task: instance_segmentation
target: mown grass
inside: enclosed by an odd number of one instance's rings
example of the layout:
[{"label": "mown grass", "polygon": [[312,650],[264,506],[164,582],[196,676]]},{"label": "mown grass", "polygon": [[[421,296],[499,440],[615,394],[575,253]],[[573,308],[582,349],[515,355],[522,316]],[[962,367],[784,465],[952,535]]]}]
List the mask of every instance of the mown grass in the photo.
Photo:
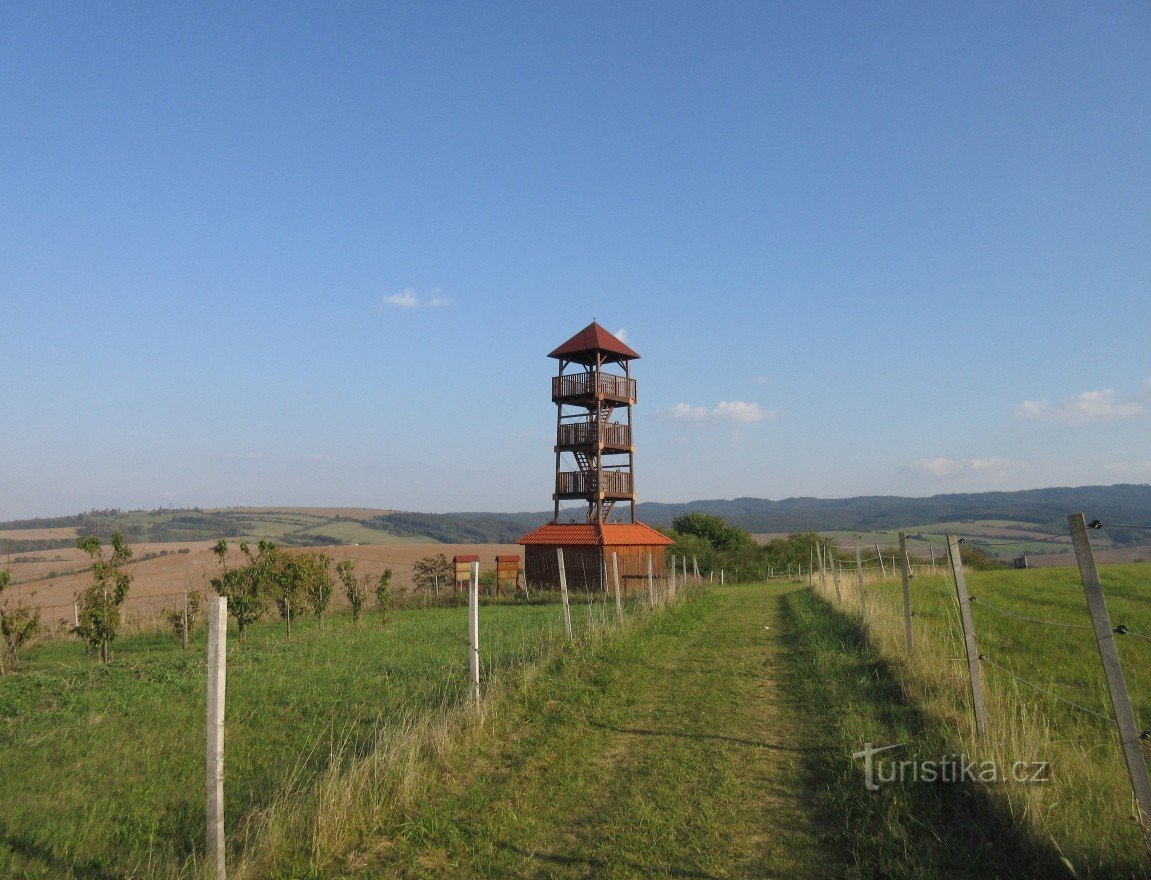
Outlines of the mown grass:
[{"label": "mown grass", "polygon": [[[859,597],[855,574],[840,578],[844,599],[836,612],[859,626],[907,695],[943,733],[923,748],[928,751],[944,746],[979,760],[994,760],[1005,768],[1015,761],[1050,761],[1051,781],[1046,784],[1001,784],[994,788],[995,803],[1002,805],[1019,825],[1060,853],[1079,877],[1143,877],[1147,866],[1138,826],[1134,820],[1130,785],[1112,722],[1110,701],[1076,568],[966,573],[979,649],[988,660],[980,665],[986,693],[988,729],[982,741],[976,738],[970,705],[970,689],[951,575],[918,574],[911,582],[915,655],[906,657],[901,588],[897,580],[869,582],[866,627],[859,619]],[[1104,567],[1102,578],[1114,625],[1125,624],[1132,632],[1151,637],[1151,570],[1142,564]],[[1136,719],[1146,728],[1151,720],[1151,640],[1117,636]],[[822,591],[829,606],[837,604],[831,586]]]},{"label": "mown grass", "polygon": [[[201,632],[185,652],[170,635],[138,635],[116,641],[114,660],[103,667],[84,655],[75,641],[52,641],[31,652],[19,672],[0,681],[0,877],[191,877],[203,847],[204,642]],[[296,621],[290,642],[276,623],[250,627],[243,644],[230,635],[228,662],[226,821],[234,860],[268,828],[267,812],[284,803],[285,792],[299,794],[361,759],[402,728],[405,732],[459,709],[467,698],[466,610],[460,607],[397,612],[386,625],[370,614],[357,629],[344,615],[328,619],[322,633],[311,618]],[[485,680],[499,680],[532,663],[555,642],[562,628],[559,605],[503,603],[481,609],[481,638]],[[606,614],[603,606],[575,603],[572,618],[581,632]]]}]

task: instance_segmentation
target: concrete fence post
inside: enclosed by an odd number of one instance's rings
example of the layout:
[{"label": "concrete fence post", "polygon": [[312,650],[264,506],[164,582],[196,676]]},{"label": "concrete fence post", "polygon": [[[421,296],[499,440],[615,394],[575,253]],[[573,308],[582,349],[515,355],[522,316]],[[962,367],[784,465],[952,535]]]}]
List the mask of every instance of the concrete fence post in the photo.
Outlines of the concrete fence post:
[{"label": "concrete fence post", "polygon": [[215,866],[215,880],[226,880],[223,789],[224,777],[224,729],[226,685],[226,651],[227,597],[212,597],[208,617],[206,743],[206,781],[207,861]]}]

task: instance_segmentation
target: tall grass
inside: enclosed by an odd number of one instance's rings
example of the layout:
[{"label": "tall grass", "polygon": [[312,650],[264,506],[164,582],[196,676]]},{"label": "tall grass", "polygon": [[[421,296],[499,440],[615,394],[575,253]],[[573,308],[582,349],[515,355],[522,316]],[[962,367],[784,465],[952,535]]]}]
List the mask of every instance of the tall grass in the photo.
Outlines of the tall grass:
[{"label": "tall grass", "polygon": [[[979,649],[989,660],[981,664],[988,724],[983,739],[976,736],[971,707],[970,687],[952,576],[919,573],[912,581],[914,655],[907,657],[902,592],[899,580],[866,574],[867,616],[862,622],[871,640],[896,671],[906,692],[946,729],[955,747],[976,761],[992,760],[1004,769],[1017,761],[1047,761],[1052,769],[1048,784],[996,784],[992,794],[1005,802],[1013,818],[1041,839],[1049,840],[1079,877],[1145,876],[1146,858],[1134,813],[1130,784],[1113,723],[1110,704],[1077,570],[1061,569],[966,573]],[[1105,568],[1103,580],[1115,623],[1125,622],[1129,628],[1151,636],[1151,598],[1145,566],[1133,565]],[[1130,638],[1120,644],[1136,716],[1151,722],[1151,642]],[[830,578],[814,587],[821,598],[853,617],[860,617],[859,584],[854,570],[840,574],[841,602],[837,603]]]}]

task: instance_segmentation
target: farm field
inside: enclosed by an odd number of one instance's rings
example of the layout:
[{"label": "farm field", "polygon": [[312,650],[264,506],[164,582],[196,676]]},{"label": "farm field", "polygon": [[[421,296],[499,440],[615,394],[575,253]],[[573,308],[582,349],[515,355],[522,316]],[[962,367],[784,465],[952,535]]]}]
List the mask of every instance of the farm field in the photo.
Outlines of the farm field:
[{"label": "farm field", "polygon": [[[56,640],[31,650],[20,673],[0,681],[0,877],[163,877],[192,875],[191,857],[203,848],[204,641],[201,632],[186,651],[170,635],[142,635],[116,640],[111,663],[96,665],[75,640]],[[297,620],[290,642],[277,622],[253,625],[242,643],[229,643],[227,738],[227,822],[237,854],[243,841],[258,849],[261,823],[288,792],[311,792],[317,779],[359,759],[387,738],[458,710],[467,694],[466,611],[461,607],[396,612],[385,625],[374,612],[357,629],[345,616],[330,617],[322,633],[310,617]],[[482,609],[484,679],[502,680],[547,649],[562,625],[557,604],[495,604]],[[602,605],[573,604],[574,628],[583,633]]]},{"label": "farm field", "polygon": [[[215,541],[132,544],[134,560],[127,568],[134,578],[125,610],[130,620],[145,624],[165,609],[181,604],[185,588],[206,595],[213,592],[208,581],[220,573],[219,560],[212,551]],[[73,596],[90,584],[89,557],[82,551],[74,547],[21,555],[4,565],[12,571],[11,595],[23,598],[44,609],[44,621],[55,625],[61,620],[70,621]],[[457,554],[473,554],[481,556],[481,571],[494,567],[496,554],[523,554],[519,545],[483,544],[455,545],[406,541],[379,545],[342,545],[312,548],[326,553],[336,560],[352,559],[358,563],[358,572],[375,576],[392,567],[396,589],[403,591],[411,587],[411,565],[421,558],[442,552],[448,559]],[[239,564],[242,557],[235,540],[229,539],[229,565]],[[141,560],[140,556],[157,554],[155,558]],[[43,561],[20,562],[15,559],[39,559]]]}]

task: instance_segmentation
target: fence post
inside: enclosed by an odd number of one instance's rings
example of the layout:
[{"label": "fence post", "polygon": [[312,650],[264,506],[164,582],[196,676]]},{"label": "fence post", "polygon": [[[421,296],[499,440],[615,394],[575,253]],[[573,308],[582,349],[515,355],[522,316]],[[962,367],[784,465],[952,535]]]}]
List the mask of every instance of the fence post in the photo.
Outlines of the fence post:
[{"label": "fence post", "polygon": [[617,621],[622,621],[623,617],[618,561],[618,553],[614,550],[612,554],[613,566],[613,573],[615,600],[617,616]]},{"label": "fence post", "polygon": [[473,701],[478,703],[480,679],[479,644],[479,562],[472,562],[469,589],[469,625],[470,647],[469,653],[470,669],[471,697]]},{"label": "fence post", "polygon": [[935,575],[936,571],[936,563],[935,563],[933,547],[929,546],[929,552],[931,568],[932,574]]},{"label": "fence post", "polygon": [[183,595],[182,622],[182,647],[186,650],[188,647],[189,630],[188,611],[188,592],[185,588]]},{"label": "fence post", "polygon": [[906,534],[900,531],[899,540],[901,565],[900,566],[904,605],[905,632],[907,652],[909,657],[914,654],[912,626],[912,614],[909,582],[912,577],[906,547]]},{"label": "fence post", "polygon": [[1151,784],[1140,740],[1116,645],[1110,619],[1088,535],[1084,517],[1081,513],[1068,516],[1074,548],[1097,643],[1110,694],[1119,736],[1139,814],[1138,818],[1148,856],[1151,857]]},{"label": "fence post", "polygon": [[573,634],[570,611],[568,585],[567,585],[565,564],[562,548],[557,547],[557,553],[560,585],[562,606],[564,623],[569,640],[573,638]]},{"label": "fence post", "polygon": [[857,542],[853,542],[856,561],[858,583],[860,595],[860,608],[861,618],[866,620],[866,592],[863,575],[860,550]]},{"label": "fence post", "polygon": [[226,684],[226,647],[227,597],[212,597],[208,618],[207,671],[206,756],[206,779],[207,861],[215,864],[215,880],[226,880],[223,791],[224,775],[224,727]]},{"label": "fence post", "polygon": [[700,579],[700,575],[699,570],[697,557],[693,554],[692,560],[693,566],[693,570],[694,576],[697,581]]},{"label": "fence post", "polygon": [[655,602],[654,580],[653,573],[653,561],[650,551],[647,555],[647,571],[648,583],[649,605],[654,608]]},{"label": "fence post", "polygon": [[[881,574],[883,579],[886,580],[886,569],[882,553],[880,547],[879,543],[875,544],[881,567]],[[894,570],[894,562],[893,564],[893,572]]]},{"label": "fence post", "polygon": [[79,626],[78,609],[78,603],[75,598],[72,604],[74,619],[74,629],[77,629]]},{"label": "fence post", "polygon": [[669,594],[671,599],[674,600],[676,595],[676,570],[675,555],[673,554],[671,558],[671,563],[669,585]]},{"label": "fence post", "polygon": [[826,580],[824,558],[822,541],[817,542],[815,550],[818,557],[820,586],[822,593],[826,594]]},{"label": "fence post", "polygon": [[986,717],[979,664],[980,660],[970,610],[970,600],[966,585],[958,539],[953,535],[947,535],[948,553],[951,567],[954,575],[967,657],[977,734],[981,739],[985,731]]},{"label": "fence post", "polygon": [[834,555],[830,551],[830,546],[827,548],[828,564],[830,568],[835,591],[837,604],[842,605],[842,597],[839,576],[839,572]]},{"label": "fence post", "polygon": [[723,586],[725,582],[725,572],[723,568],[721,568],[720,576],[721,575],[720,581],[720,585]]}]

